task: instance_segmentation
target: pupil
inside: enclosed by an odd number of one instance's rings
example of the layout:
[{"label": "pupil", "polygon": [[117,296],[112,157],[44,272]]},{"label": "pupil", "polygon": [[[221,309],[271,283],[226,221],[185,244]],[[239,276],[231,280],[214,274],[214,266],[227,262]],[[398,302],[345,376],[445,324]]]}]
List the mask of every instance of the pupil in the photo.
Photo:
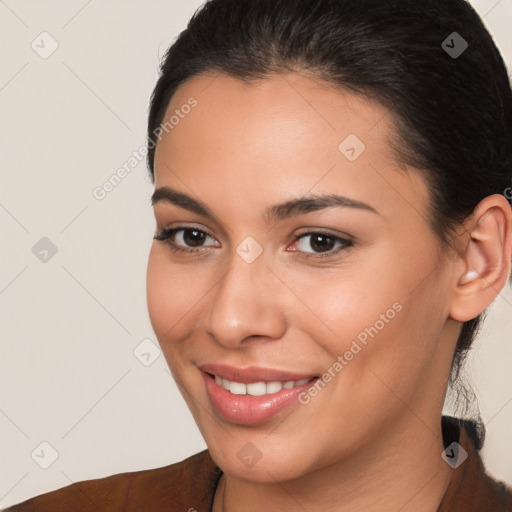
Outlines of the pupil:
[{"label": "pupil", "polygon": [[[187,245],[196,246],[195,244],[197,244],[197,246],[201,246],[201,244],[204,239],[205,233],[201,232],[197,230],[188,230],[184,232],[184,239]],[[194,236],[189,236],[194,233]]]},{"label": "pupil", "polygon": [[[312,237],[311,246],[314,250],[318,250],[321,252],[322,250],[327,251],[332,248],[332,244],[333,240],[332,238],[326,235],[319,234],[317,235]],[[329,240],[332,242],[327,244],[328,247],[325,246],[325,240]],[[320,243],[318,243],[319,240],[323,240],[324,244]]]}]

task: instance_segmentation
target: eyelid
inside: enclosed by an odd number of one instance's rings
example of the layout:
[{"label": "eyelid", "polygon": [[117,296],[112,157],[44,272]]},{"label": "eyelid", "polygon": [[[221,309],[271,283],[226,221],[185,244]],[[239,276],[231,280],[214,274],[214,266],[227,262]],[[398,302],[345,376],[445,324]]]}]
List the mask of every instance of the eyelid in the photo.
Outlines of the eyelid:
[{"label": "eyelid", "polygon": [[293,236],[300,236],[306,234],[321,234],[330,236],[334,237],[343,238],[351,241],[355,241],[355,237],[352,236],[347,233],[334,230],[328,228],[307,227],[301,228],[299,232],[294,234]]},{"label": "eyelid", "polygon": [[[169,241],[170,238],[175,236],[176,233],[182,231],[198,231],[215,240],[219,243],[214,236],[209,233],[205,228],[191,225],[179,225],[175,226],[165,226],[161,228],[157,228],[153,238],[159,240],[169,243],[171,246],[173,243]],[[189,248],[184,247],[185,251],[189,249],[193,252],[197,252],[203,248],[207,248],[212,246],[201,246],[196,248],[191,247]],[[218,245],[214,247],[219,247]]]},{"label": "eyelid", "polygon": [[173,231],[179,231],[184,230],[182,231],[192,230],[190,231],[196,230],[204,233],[211,238],[215,239],[215,237],[210,233],[208,229],[201,225],[187,224],[186,225],[180,224],[175,225],[169,224],[171,225],[165,225],[160,228],[157,225],[156,233],[167,233]]},{"label": "eyelid", "polygon": [[315,235],[322,235],[332,239],[336,243],[341,244],[338,247],[324,252],[314,252],[300,251],[296,249],[291,252],[299,252],[304,259],[312,258],[320,261],[323,258],[339,258],[341,252],[347,250],[355,245],[355,239],[349,235],[343,234],[335,234],[330,231],[327,231],[321,228],[309,228],[306,231],[293,235],[294,239],[293,244],[298,242],[304,238]]},{"label": "eyelid", "polygon": [[335,232],[326,228],[321,228],[307,227],[299,232],[292,235],[294,240],[294,242],[307,235],[312,235],[316,234],[323,235],[330,237],[334,239],[346,241],[352,244],[356,244],[356,238],[344,232],[335,231]]}]

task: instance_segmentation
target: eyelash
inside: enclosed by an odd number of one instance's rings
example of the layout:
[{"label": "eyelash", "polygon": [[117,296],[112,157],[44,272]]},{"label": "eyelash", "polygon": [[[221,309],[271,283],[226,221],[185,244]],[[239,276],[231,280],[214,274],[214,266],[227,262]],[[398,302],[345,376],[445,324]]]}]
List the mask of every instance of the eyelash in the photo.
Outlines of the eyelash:
[{"label": "eyelash", "polygon": [[[171,239],[178,231],[193,231],[204,234],[213,238],[206,232],[195,228],[185,227],[177,227],[175,228],[163,229],[158,231],[154,236],[154,239],[166,243],[174,253],[195,253],[201,250],[202,248],[185,248],[176,245]],[[351,240],[320,231],[309,231],[298,235],[294,235],[294,243],[303,238],[314,235],[320,235],[341,243],[341,247],[336,250],[332,250],[321,253],[302,253],[304,258],[320,258],[332,256],[343,250],[353,246],[354,242]]]}]

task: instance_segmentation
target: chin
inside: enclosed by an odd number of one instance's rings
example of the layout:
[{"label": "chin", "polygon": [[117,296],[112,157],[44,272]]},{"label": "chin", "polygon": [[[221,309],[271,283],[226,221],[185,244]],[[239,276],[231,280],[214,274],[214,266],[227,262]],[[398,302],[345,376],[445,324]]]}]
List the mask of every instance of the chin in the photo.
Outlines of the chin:
[{"label": "chin", "polygon": [[306,475],[319,469],[323,466],[332,462],[333,452],[326,458],[319,447],[319,451],[304,450],[303,443],[290,437],[286,440],[282,438],[270,439],[272,434],[253,435],[249,432],[244,435],[235,435],[224,438],[224,442],[220,442],[218,437],[205,438],[210,454],[219,467],[228,475],[239,480],[265,484],[275,484],[276,480],[280,482],[292,480]]},{"label": "chin", "polygon": [[214,448],[209,450],[217,464],[222,470],[227,475],[238,480],[255,483],[266,484],[273,484],[298,478],[309,472],[301,466],[301,461],[292,459],[283,460],[283,458],[279,453],[269,457],[263,457],[251,465],[240,460],[236,454],[226,456],[226,453],[217,453]]}]

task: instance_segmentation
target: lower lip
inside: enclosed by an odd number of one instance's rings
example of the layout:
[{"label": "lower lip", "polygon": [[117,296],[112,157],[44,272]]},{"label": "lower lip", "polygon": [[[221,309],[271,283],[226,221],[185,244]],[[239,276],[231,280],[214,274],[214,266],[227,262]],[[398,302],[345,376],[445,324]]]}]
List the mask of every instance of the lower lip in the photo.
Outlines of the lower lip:
[{"label": "lower lip", "polygon": [[206,388],[210,401],[222,418],[233,423],[251,425],[265,422],[272,418],[285,409],[298,401],[298,395],[305,391],[315,383],[317,379],[314,379],[300,386],[289,389],[284,389],[276,393],[259,396],[232,394],[216,383],[215,378],[200,369],[203,378],[205,382]]}]

